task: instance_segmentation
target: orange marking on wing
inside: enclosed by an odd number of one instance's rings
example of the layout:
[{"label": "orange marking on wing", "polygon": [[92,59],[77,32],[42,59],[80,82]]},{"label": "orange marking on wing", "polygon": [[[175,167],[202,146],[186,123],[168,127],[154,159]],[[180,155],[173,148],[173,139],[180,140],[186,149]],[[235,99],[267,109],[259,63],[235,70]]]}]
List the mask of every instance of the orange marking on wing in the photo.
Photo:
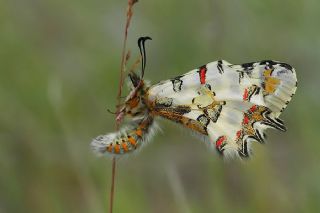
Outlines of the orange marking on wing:
[{"label": "orange marking on wing", "polygon": [[277,87],[280,83],[280,80],[275,77],[272,77],[271,74],[272,70],[270,69],[266,70],[265,70],[263,74],[265,78],[265,88],[264,88],[266,92],[270,94],[274,93],[277,88]]},{"label": "orange marking on wing", "polygon": [[269,78],[266,78],[265,84],[265,88],[266,92],[270,93],[274,93],[277,88],[277,87],[280,83],[280,80],[276,78],[272,77],[267,77]]},{"label": "orange marking on wing", "polygon": [[254,113],[252,116],[253,120],[258,121],[264,120],[263,119],[263,115],[262,117],[261,113],[257,112],[259,113]]},{"label": "orange marking on wing", "polygon": [[271,75],[272,69],[269,69],[265,70],[263,74],[265,78],[266,77],[270,77]]}]

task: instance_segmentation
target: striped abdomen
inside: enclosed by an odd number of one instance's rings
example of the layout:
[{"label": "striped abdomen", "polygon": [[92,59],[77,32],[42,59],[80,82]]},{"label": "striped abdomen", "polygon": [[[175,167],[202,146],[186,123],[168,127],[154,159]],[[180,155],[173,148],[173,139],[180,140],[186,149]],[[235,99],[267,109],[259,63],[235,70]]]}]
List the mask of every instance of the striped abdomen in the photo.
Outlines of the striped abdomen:
[{"label": "striped abdomen", "polygon": [[130,125],[121,129],[119,132],[112,133],[105,135],[101,135],[96,138],[91,142],[91,146],[94,151],[99,154],[110,154],[119,155],[129,153],[135,150],[140,147],[147,142],[149,138],[153,135],[155,128],[154,119],[150,116],[146,116],[141,119],[135,121]]}]

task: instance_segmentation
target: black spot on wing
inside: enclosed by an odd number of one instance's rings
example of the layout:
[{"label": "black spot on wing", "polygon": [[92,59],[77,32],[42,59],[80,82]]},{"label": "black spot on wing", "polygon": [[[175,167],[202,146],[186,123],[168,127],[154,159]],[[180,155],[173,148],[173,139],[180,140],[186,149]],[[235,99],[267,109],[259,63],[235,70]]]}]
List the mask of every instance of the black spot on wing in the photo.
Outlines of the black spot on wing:
[{"label": "black spot on wing", "polygon": [[219,60],[217,64],[217,68],[220,74],[224,73],[223,66],[222,66],[223,64],[222,60]]},{"label": "black spot on wing", "polygon": [[238,80],[239,84],[241,84],[241,81],[244,77],[244,72],[242,71],[237,71],[239,75],[239,82]]},{"label": "black spot on wing", "polygon": [[203,114],[201,115],[197,118],[197,122],[198,120],[202,126],[207,127],[210,121],[207,117],[207,116]]},{"label": "black spot on wing", "polygon": [[205,84],[205,87],[209,89],[211,92],[212,89],[210,84]]},{"label": "black spot on wing", "polygon": [[255,85],[254,84],[254,88],[253,91],[250,91],[249,94],[248,100],[250,101],[252,97],[252,96],[257,95],[258,95],[260,91],[260,87],[259,87]]},{"label": "black spot on wing", "polygon": [[247,140],[245,140],[242,142],[242,146],[238,152],[240,156],[240,157],[244,157],[245,158],[249,157],[249,155],[247,143],[248,143]]},{"label": "black spot on wing", "polygon": [[259,87],[257,87],[255,91],[255,95],[258,95],[260,92],[261,88]]},{"label": "black spot on wing", "polygon": [[263,135],[265,134],[259,129],[255,129],[255,135],[256,137],[258,142],[263,143],[265,142],[264,139]]},{"label": "black spot on wing", "polygon": [[263,60],[262,62],[261,60],[259,64],[262,65],[266,65],[273,66],[279,63],[271,60]]},{"label": "black spot on wing", "polygon": [[282,126],[276,123],[277,122],[269,121],[262,121],[261,123],[272,128],[277,129],[284,132],[286,131],[286,127],[284,126]]},{"label": "black spot on wing", "polygon": [[280,66],[289,70],[292,72],[293,68],[291,65],[284,63],[279,63]]},{"label": "black spot on wing", "polygon": [[183,81],[180,79],[184,76],[177,76],[176,78],[172,79],[171,79],[173,90],[174,92],[178,92],[182,90]]},{"label": "black spot on wing", "polygon": [[218,105],[213,108],[208,108],[204,109],[204,113],[207,117],[208,118],[211,120],[215,123],[216,123],[221,113],[222,109],[222,105]]},{"label": "black spot on wing", "polygon": [[[190,112],[191,110],[192,109],[188,106],[182,106],[184,105],[176,106],[167,107],[161,106],[155,105],[155,107],[153,109],[154,112],[159,113],[160,116],[173,121],[183,124],[183,121],[181,116]],[[196,123],[199,125],[200,125],[198,122]]]},{"label": "black spot on wing", "polygon": [[189,106],[185,106],[181,105],[179,106],[177,106],[173,108],[173,110],[174,112],[182,115],[187,113],[191,112],[191,108]]},{"label": "black spot on wing", "polygon": [[251,63],[247,63],[241,64],[241,66],[244,70],[249,71],[247,70],[251,70],[255,67],[253,66],[255,62],[249,62]]}]

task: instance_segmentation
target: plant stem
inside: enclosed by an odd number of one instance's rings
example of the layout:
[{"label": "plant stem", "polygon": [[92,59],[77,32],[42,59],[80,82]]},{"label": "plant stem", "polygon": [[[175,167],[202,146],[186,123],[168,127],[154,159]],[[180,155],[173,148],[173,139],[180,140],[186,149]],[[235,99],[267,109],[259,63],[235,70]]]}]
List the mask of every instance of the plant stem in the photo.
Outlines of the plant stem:
[{"label": "plant stem", "polygon": [[[128,0],[127,14],[126,23],[125,27],[123,44],[120,71],[120,75],[118,91],[117,100],[117,113],[116,118],[117,118],[120,112],[121,97],[122,93],[122,89],[124,78],[124,71],[126,59],[126,48],[128,33],[128,31],[133,13],[132,9],[134,4],[137,3],[137,0]],[[111,185],[109,205],[109,213],[113,213],[114,193],[115,183],[116,163],[116,159],[117,158],[113,157],[112,162],[112,174]],[[118,131],[120,126],[121,120],[117,121],[116,119],[116,130]]]}]

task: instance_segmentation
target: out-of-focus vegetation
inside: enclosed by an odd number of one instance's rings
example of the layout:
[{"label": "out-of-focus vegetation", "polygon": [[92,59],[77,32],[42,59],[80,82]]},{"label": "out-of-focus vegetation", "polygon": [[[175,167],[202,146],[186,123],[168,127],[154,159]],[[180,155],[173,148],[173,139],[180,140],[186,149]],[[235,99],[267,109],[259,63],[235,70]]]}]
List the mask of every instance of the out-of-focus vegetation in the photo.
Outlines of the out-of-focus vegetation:
[{"label": "out-of-focus vegetation", "polygon": [[[160,121],[163,131],[155,137],[153,142],[136,155],[120,160],[117,165],[115,204],[114,212],[184,212],[320,212],[320,135],[319,131],[320,119],[320,71],[320,2],[315,0],[275,0],[265,1],[247,0],[243,1],[229,0],[174,1],[170,0],[154,1],[141,0],[136,4],[128,41],[134,59],[138,54],[136,41],[139,36],[149,35],[154,39],[147,44],[148,63],[145,77],[155,82],[182,74],[200,65],[222,58],[232,63],[242,63],[265,59],[274,59],[292,64],[296,68],[299,81],[297,93],[282,116],[288,127],[286,134],[270,130],[267,146],[256,144],[253,159],[243,164],[235,162],[225,163],[203,144],[170,122]],[[0,3],[0,212],[55,212],[106,212],[110,187],[111,161],[105,158],[96,158],[89,149],[89,141],[98,134],[114,131],[114,116],[107,112],[107,108],[114,109],[117,90],[125,15],[126,1],[112,0],[72,1],[52,0],[5,0]]]}]

